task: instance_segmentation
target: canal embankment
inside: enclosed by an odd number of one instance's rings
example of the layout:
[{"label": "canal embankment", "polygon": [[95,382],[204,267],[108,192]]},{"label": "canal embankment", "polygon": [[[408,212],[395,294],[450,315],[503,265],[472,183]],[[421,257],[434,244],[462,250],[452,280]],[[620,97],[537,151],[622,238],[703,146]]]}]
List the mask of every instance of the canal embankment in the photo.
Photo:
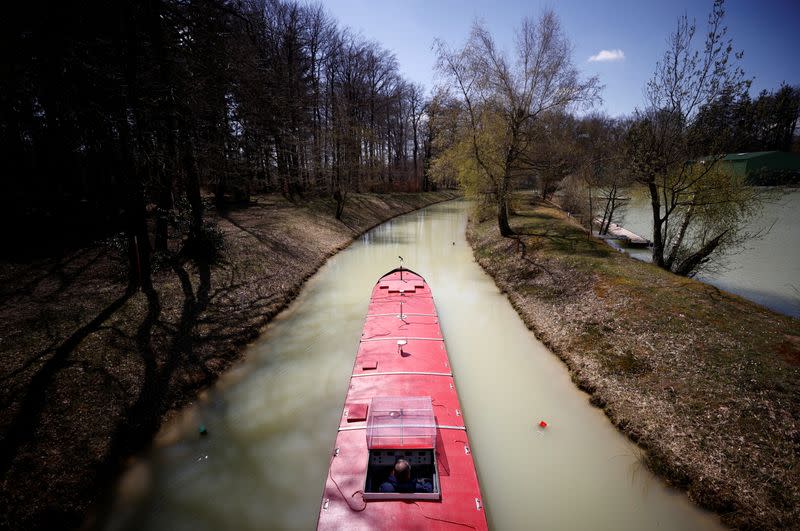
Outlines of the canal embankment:
[{"label": "canal embankment", "polygon": [[126,457],[145,448],[160,425],[175,410],[190,403],[241,357],[242,350],[298,293],[303,283],[330,257],[368,229],[392,217],[459,196],[454,191],[419,194],[350,194],[341,221],[334,219],[334,202],[317,197],[296,204],[277,196],[258,196],[248,205],[221,213],[209,212],[223,246],[213,265],[174,260],[155,263],[153,294],[127,293],[121,266],[124,260],[114,242],[106,242],[34,262],[0,262],[0,375],[2,379],[0,425],[2,480],[0,484],[0,529],[76,528],[113,479]]},{"label": "canal embankment", "polygon": [[800,512],[800,322],[702,282],[679,277],[623,254],[592,238],[561,211],[548,205],[518,204],[510,223],[519,238],[501,238],[494,219],[469,221],[468,238],[478,263],[491,275],[530,329],[567,364],[577,385],[589,393],[593,404],[602,408],[615,425],[642,448],[645,464],[671,484],[686,490],[692,500],[719,513],[726,524],[743,529],[797,529]]},{"label": "canal embankment", "polygon": [[[668,487],[641,464],[639,448],[615,429],[602,412],[589,404],[586,394],[575,387],[564,364],[535,338],[491,279],[475,261],[465,235],[470,202],[454,200],[421,209],[381,224],[332,257],[303,286],[301,293],[246,349],[243,362],[230,371],[192,407],[187,407],[161,428],[150,451],[141,455],[119,480],[105,531],[161,531],[167,529],[261,531],[265,529],[313,529],[326,498],[323,494],[354,361],[375,281],[404,258],[404,265],[424,275],[433,292],[479,479],[483,504],[491,529],[511,530],[535,528],[544,530],[611,529],[618,531],[720,531],[717,517],[690,503],[684,494]],[[439,456],[440,470],[448,474],[448,462],[464,452],[457,447],[454,454]],[[197,434],[200,423],[208,428],[208,437]],[[421,510],[409,503],[408,512]]]}]

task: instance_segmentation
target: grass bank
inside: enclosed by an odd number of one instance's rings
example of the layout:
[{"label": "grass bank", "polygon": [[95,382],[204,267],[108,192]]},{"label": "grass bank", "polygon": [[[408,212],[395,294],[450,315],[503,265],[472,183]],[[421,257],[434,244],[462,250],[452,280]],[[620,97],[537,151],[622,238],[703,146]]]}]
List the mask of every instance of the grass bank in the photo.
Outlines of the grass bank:
[{"label": "grass bank", "polygon": [[32,263],[0,262],[0,473],[0,529],[66,529],[79,527],[105,487],[113,481],[125,458],[145,448],[169,412],[189,403],[240,357],[243,347],[257,337],[262,327],[295,297],[304,281],[330,257],[366,230],[394,216],[457,196],[454,192],[418,194],[350,195],[342,221],[333,219],[334,203],[323,199],[304,201],[302,206],[275,196],[261,196],[245,207],[207,215],[217,223],[225,241],[221,260],[212,266],[174,260],[163,263],[154,274],[155,293],[126,294],[119,253],[110,245],[96,245]]},{"label": "grass bank", "polygon": [[773,312],[707,284],[674,275],[615,251],[587,233],[558,209],[524,200],[510,222],[524,246],[514,239],[500,237],[495,220],[469,222],[468,237],[476,258],[507,296],[529,328],[567,364],[578,386],[590,393],[593,405],[603,408],[612,422],[643,448],[647,465],[670,483],[686,490],[692,500],[719,513],[726,524],[744,529],[800,529],[800,321]]}]

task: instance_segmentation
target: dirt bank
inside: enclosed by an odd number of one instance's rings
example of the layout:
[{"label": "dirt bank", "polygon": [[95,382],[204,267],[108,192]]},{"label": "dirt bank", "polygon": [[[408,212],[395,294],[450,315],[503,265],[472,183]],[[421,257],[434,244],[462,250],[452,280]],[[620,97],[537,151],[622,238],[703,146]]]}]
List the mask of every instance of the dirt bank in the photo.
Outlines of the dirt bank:
[{"label": "dirt bank", "polygon": [[520,205],[510,223],[525,245],[500,236],[494,220],[469,222],[468,237],[478,261],[508,297],[530,329],[570,367],[575,383],[591,394],[593,404],[602,407],[615,425],[643,448],[648,466],[669,482],[686,490],[693,501],[719,512],[726,524],[745,529],[800,529],[800,321],[770,311],[744,299],[699,282],[674,275],[620,253],[588,235],[559,210],[527,201]]},{"label": "dirt bank", "polygon": [[112,245],[100,244],[34,263],[0,263],[0,450],[0,527],[8,529],[65,529],[78,527],[103,488],[113,480],[124,458],[146,447],[167,414],[189,402],[239,358],[243,346],[254,339],[265,324],[294,298],[304,281],[331,256],[369,228],[399,214],[456,197],[453,191],[421,194],[350,195],[341,223],[333,218],[334,203],[320,199],[294,204],[275,196],[258,197],[251,205],[208,216],[216,220],[225,242],[221,261],[210,267],[183,261],[165,261],[154,275],[155,294],[126,294],[119,254]]}]

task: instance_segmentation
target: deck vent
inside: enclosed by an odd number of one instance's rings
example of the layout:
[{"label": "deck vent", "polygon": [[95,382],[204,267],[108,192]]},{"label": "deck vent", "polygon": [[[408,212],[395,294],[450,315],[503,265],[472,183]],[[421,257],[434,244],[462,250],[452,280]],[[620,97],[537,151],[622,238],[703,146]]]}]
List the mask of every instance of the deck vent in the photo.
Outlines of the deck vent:
[{"label": "deck vent", "polygon": [[390,293],[415,293],[417,289],[421,289],[425,286],[422,281],[413,281],[388,280],[380,282],[380,289],[386,289]]},{"label": "deck vent", "polygon": [[366,433],[368,449],[430,449],[435,448],[436,435],[436,424],[433,412],[432,401],[430,397],[374,397],[369,408]]},{"label": "deck vent", "polygon": [[354,404],[349,404],[345,411],[346,411],[347,422],[352,422],[365,421],[367,418],[367,414],[369,407],[369,405],[365,403],[352,403]]}]

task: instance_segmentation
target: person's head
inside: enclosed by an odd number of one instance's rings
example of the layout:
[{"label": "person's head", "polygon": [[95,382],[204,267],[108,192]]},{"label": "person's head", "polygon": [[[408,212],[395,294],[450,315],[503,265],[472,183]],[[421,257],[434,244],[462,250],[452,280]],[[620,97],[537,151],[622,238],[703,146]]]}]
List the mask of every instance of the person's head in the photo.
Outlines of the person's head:
[{"label": "person's head", "polygon": [[407,460],[401,458],[397,460],[394,469],[394,474],[396,479],[403,482],[411,480],[411,466]]}]

